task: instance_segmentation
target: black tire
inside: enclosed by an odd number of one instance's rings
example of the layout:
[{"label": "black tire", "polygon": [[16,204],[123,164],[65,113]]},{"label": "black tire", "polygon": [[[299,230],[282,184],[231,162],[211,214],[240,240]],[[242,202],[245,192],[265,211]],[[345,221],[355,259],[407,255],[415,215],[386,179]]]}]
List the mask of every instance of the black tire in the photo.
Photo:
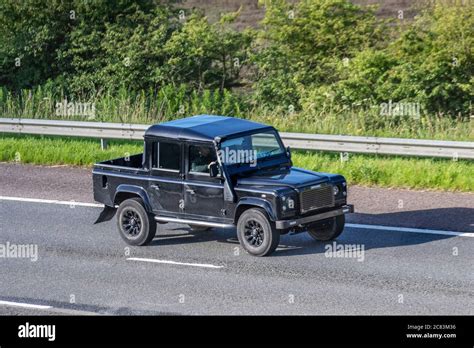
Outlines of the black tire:
[{"label": "black tire", "polygon": [[195,232],[203,232],[208,231],[212,228],[208,226],[191,225],[188,225],[194,233]]},{"label": "black tire", "polygon": [[253,208],[242,213],[238,220],[237,227],[237,235],[241,246],[251,255],[260,257],[269,255],[278,247],[280,239],[280,234],[273,224],[268,218],[266,213],[263,209]]},{"label": "black tire", "polygon": [[155,236],[156,232],[156,222],[153,216],[146,211],[140,198],[133,198],[123,201],[119,206],[117,212],[117,226],[121,237],[128,245],[141,246],[149,244]]},{"label": "black tire", "polygon": [[308,234],[316,240],[321,241],[327,241],[332,240],[336,238],[343,232],[345,223],[345,215],[340,215],[335,217],[328,219],[322,221],[308,226]]}]

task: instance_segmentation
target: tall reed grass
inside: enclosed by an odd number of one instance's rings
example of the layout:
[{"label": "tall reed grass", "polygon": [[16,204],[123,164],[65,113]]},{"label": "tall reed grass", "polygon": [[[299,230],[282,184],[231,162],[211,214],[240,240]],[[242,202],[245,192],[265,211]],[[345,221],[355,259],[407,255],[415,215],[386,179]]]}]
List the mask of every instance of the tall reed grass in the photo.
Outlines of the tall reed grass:
[{"label": "tall reed grass", "polygon": [[274,125],[281,131],[326,134],[338,134],[429,139],[460,140],[474,140],[474,121],[438,115],[422,115],[418,118],[408,117],[393,117],[381,116],[377,110],[348,110],[332,107],[319,110],[309,110],[294,112],[280,108],[269,109],[252,104],[244,97],[226,90],[222,92],[218,90],[188,91],[185,86],[174,87],[170,85],[160,89],[135,92],[122,89],[113,94],[106,92],[80,98],[68,97],[65,93],[47,85],[29,90],[22,90],[14,94],[4,88],[0,88],[0,117],[48,119],[84,120],[84,116],[56,116],[56,104],[65,101],[72,102],[95,103],[95,115],[92,121],[107,122],[138,123],[150,124],[197,114],[215,114],[236,116]]}]

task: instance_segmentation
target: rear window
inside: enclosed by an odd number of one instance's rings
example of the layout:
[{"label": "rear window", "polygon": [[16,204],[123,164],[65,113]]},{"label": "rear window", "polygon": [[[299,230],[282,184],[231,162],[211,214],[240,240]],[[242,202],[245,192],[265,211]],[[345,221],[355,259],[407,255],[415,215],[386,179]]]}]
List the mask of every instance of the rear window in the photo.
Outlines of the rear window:
[{"label": "rear window", "polygon": [[180,145],[175,143],[167,142],[160,142],[156,143],[156,147],[154,152],[157,156],[153,158],[153,166],[160,169],[180,171],[181,156],[181,152]]}]

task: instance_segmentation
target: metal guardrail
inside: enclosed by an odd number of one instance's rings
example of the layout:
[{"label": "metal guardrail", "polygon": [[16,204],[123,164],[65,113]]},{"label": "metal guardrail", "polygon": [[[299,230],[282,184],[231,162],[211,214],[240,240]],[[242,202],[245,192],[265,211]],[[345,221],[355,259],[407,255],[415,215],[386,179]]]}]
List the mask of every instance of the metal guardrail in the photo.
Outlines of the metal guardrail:
[{"label": "metal guardrail", "polygon": [[[356,136],[328,135],[280,132],[285,145],[295,149],[329,151],[338,152],[412,156],[463,159],[474,159],[474,142],[423,140],[396,138],[364,137]],[[69,136],[107,139],[141,140],[145,131],[150,125],[91,122],[66,121],[31,119],[14,119],[0,118],[0,132],[7,133]]]}]

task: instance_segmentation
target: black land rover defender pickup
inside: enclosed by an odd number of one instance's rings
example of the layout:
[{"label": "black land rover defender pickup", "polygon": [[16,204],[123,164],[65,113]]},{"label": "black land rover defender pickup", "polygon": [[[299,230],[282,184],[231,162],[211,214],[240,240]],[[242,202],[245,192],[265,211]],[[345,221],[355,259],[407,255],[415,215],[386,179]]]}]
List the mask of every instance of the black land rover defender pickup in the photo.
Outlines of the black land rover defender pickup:
[{"label": "black land rover defender pickup", "polygon": [[167,122],[149,127],[144,136],[144,153],[98,163],[93,167],[93,184],[95,200],[104,204],[109,211],[117,215],[117,224],[120,235],[130,245],[145,245],[154,238],[158,223],[181,223],[189,225],[193,230],[202,231],[212,228],[236,227],[237,235],[241,245],[250,255],[261,256],[269,255],[277,248],[281,234],[307,232],[317,240],[326,241],[336,238],[344,230],[345,214],[353,212],[353,206],[347,204],[347,188],[345,178],[340,175],[315,172],[293,167],[289,148],[285,148],[276,129],[270,126],[232,117],[202,115]]}]

